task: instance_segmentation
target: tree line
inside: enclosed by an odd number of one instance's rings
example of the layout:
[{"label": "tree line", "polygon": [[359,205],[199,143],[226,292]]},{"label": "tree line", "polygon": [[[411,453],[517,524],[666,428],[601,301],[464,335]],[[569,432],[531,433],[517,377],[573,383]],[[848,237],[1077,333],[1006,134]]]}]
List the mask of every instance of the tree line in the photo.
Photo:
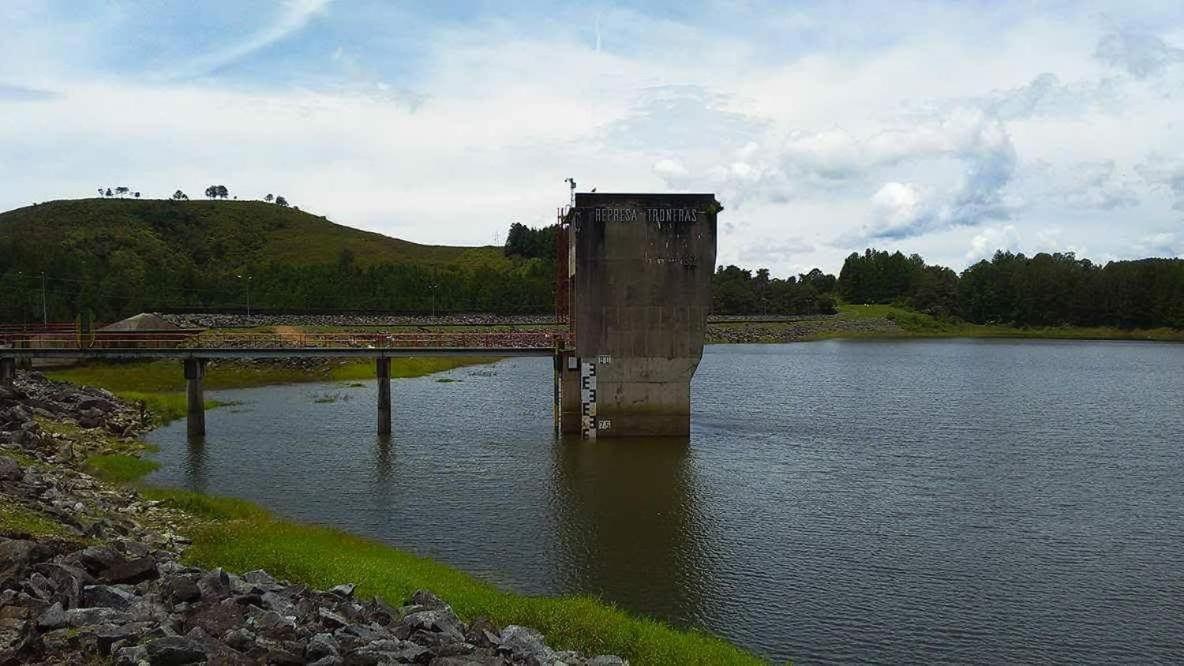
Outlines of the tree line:
[{"label": "tree line", "polygon": [[999,250],[991,259],[979,261],[958,274],[946,267],[926,264],[920,256],[869,249],[862,254],[854,253],[846,258],[838,280],[838,292],[842,299],[852,303],[895,303],[940,317],[955,318],[979,324],[1005,324],[1019,326],[1112,326],[1128,328],[1174,327],[1184,329],[1184,260],[1159,258],[1115,261],[1100,265],[1069,253],[1039,253],[1031,256]]},{"label": "tree line", "polygon": [[[184,251],[166,249],[157,236],[122,226],[117,237],[82,235],[70,244],[0,237],[0,322],[39,321],[43,295],[51,320],[71,320],[84,311],[105,322],[143,311],[158,309],[243,308],[248,298],[256,309],[431,312],[551,313],[554,305],[555,226],[533,229],[516,223],[509,228],[501,261],[480,260],[451,264],[400,262],[359,264],[348,250],[326,264],[297,264],[273,259],[242,263],[231,260],[248,249],[235,243],[263,243],[261,235],[236,240],[231,236],[208,237],[211,230],[191,224],[180,217],[174,222],[155,220],[168,238],[185,238]],[[837,278],[818,269],[785,278],[772,277],[769,270],[722,266],[712,275],[712,309],[718,315],[799,315],[835,313],[837,302],[898,304],[942,318],[1023,326],[1092,325],[1184,328],[1184,259],[1147,259],[1096,264],[1068,253],[1025,255],[1003,251],[958,273],[944,266],[927,264],[921,256],[870,249],[847,257]]]},{"label": "tree line", "polygon": [[[714,313],[728,315],[786,315],[831,314],[836,311],[834,293],[837,278],[816,268],[806,274],[784,278],[770,277],[770,272],[766,267],[753,271],[731,265],[719,267],[712,279],[712,309]],[[504,252],[506,256],[532,258],[547,263],[555,261],[557,225],[534,229],[519,223],[512,223],[506,238]]]}]

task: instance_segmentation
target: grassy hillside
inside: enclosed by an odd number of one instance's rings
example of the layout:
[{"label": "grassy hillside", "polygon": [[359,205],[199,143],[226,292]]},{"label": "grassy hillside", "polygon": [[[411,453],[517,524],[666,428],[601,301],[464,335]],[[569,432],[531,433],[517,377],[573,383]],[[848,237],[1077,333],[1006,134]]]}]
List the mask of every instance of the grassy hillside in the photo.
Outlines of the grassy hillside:
[{"label": "grassy hillside", "polygon": [[46,300],[50,320],[69,321],[86,311],[102,322],[155,308],[246,307],[249,292],[252,306],[259,308],[401,310],[533,311],[550,307],[552,271],[543,260],[505,257],[502,248],[423,245],[347,227],[306,212],[256,201],[187,201],[116,199],[84,199],[55,201],[0,213],[0,294],[0,321],[16,322],[41,320],[42,272],[46,275]]},{"label": "grassy hillside", "polygon": [[323,264],[337,261],[343,249],[351,250],[358,265],[411,262],[433,264],[503,262],[501,248],[424,245],[336,224],[321,216],[258,201],[186,201],[96,198],[54,201],[0,213],[0,242],[18,240],[24,243],[61,245],[81,253],[110,253],[123,246],[142,252],[179,252],[192,256],[196,265],[213,270],[236,270],[271,261],[288,264]]}]

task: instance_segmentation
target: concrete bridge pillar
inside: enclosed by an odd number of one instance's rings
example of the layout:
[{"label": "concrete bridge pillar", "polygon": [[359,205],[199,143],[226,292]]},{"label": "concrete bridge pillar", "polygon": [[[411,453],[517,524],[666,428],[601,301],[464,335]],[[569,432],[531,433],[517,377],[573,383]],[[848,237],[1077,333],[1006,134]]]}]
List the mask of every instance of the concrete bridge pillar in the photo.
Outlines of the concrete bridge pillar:
[{"label": "concrete bridge pillar", "polygon": [[11,387],[14,381],[16,372],[16,359],[12,357],[4,357],[0,359],[0,386]]},{"label": "concrete bridge pillar", "polygon": [[376,359],[376,371],[378,387],[378,435],[391,435],[391,405],[390,358],[381,357]]},{"label": "concrete bridge pillar", "polygon": [[187,390],[188,406],[187,413],[187,432],[190,437],[200,437],[206,434],[205,422],[203,384],[205,359],[188,358],[184,360],[184,371],[187,382]]}]

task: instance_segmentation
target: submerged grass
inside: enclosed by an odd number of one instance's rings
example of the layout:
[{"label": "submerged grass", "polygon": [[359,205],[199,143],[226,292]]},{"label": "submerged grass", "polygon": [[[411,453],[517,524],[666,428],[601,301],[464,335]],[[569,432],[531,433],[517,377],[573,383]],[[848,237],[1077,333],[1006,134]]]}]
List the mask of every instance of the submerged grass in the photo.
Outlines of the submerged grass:
[{"label": "submerged grass", "polygon": [[[186,386],[180,364],[174,361],[151,361],[122,363],[91,363],[46,372],[51,379],[102,388],[133,404],[144,403],[158,426],[184,417],[187,410]],[[211,390],[245,388],[275,384],[324,381],[358,382],[376,377],[374,362],[370,360],[352,360],[326,365],[317,371],[276,365],[210,364],[204,379],[204,389]],[[496,358],[472,357],[410,357],[392,359],[391,376],[397,378],[412,378],[467,366],[495,362]],[[205,400],[206,410],[227,404],[212,400]]]},{"label": "submerged grass", "polygon": [[127,483],[138,479],[159,468],[160,464],[152,460],[125,454],[102,454],[89,457],[86,463],[88,470],[96,477],[111,483]]}]

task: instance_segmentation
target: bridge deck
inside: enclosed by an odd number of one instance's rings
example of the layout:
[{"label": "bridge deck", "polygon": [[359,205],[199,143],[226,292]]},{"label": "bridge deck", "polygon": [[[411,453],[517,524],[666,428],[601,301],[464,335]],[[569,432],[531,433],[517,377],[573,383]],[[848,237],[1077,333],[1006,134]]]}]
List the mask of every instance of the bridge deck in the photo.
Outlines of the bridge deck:
[{"label": "bridge deck", "polygon": [[27,358],[135,359],[180,359],[249,358],[338,357],[375,358],[445,356],[501,357],[548,357],[554,354],[554,348],[529,347],[292,347],[258,348],[204,347],[144,348],[0,348],[0,357]]},{"label": "bridge deck", "polygon": [[0,358],[167,359],[334,357],[366,357],[383,358],[417,356],[551,356],[563,342],[563,336],[547,331],[477,332],[454,333],[424,332],[354,332],[265,334],[246,332],[204,334],[194,331],[164,332],[104,332],[81,335],[56,331],[0,333]]}]

